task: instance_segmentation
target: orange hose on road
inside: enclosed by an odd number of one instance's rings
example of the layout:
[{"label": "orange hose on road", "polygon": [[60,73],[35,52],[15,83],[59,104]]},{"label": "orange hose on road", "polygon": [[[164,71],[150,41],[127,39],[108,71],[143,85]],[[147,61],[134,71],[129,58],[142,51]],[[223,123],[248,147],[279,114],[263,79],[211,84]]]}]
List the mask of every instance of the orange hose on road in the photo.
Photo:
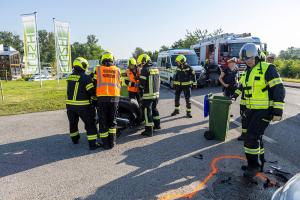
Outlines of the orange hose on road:
[{"label": "orange hose on road", "polygon": [[[171,200],[181,198],[193,198],[199,191],[203,189],[207,182],[217,173],[219,169],[216,167],[216,163],[221,160],[226,159],[237,159],[246,161],[245,157],[234,155],[224,155],[226,156],[221,156],[214,158],[210,165],[211,171],[199,184],[193,191],[189,193],[177,194],[166,194],[158,198],[160,200]],[[259,178],[263,179],[267,177],[265,177],[260,173],[258,174],[260,174]]]}]

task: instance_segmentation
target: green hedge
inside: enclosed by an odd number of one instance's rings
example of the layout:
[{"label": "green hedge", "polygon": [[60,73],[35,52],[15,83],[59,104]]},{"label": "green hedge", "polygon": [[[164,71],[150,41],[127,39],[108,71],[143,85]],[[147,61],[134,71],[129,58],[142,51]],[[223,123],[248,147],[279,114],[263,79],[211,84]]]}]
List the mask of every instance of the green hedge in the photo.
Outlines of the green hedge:
[{"label": "green hedge", "polygon": [[300,60],[288,60],[276,59],[274,63],[279,72],[282,77],[292,78],[299,79],[300,77]]}]

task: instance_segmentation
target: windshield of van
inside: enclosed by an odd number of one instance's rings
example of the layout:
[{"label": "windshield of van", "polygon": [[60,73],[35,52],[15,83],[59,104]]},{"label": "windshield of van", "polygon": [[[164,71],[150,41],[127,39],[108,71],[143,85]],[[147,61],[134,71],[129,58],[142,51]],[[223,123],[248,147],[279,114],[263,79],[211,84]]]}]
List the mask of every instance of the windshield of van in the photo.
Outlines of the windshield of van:
[{"label": "windshield of van", "polygon": [[[191,66],[195,66],[199,65],[199,61],[197,55],[195,54],[187,54],[189,55],[185,55],[185,56],[187,60],[187,64]],[[178,55],[172,55],[171,58],[172,66],[177,66],[177,64],[176,64],[175,60]]]}]

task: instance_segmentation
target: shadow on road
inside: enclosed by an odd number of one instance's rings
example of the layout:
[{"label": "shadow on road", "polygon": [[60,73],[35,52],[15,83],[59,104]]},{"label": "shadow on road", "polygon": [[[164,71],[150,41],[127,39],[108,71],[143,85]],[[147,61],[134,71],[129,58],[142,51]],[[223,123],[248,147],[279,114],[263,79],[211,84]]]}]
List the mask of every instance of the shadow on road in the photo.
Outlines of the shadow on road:
[{"label": "shadow on road", "polygon": [[19,142],[0,145],[0,177],[3,177],[41,166],[58,161],[86,155],[98,152],[99,151],[93,151],[93,152],[89,150],[85,135],[81,134],[81,139],[79,145],[73,145],[69,137],[69,134],[58,134],[40,138],[29,140]]}]

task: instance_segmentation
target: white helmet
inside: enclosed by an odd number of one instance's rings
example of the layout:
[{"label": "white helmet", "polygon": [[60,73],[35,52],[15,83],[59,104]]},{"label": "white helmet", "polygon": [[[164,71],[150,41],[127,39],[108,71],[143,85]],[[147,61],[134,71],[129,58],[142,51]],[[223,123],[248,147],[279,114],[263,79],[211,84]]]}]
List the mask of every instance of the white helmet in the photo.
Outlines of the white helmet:
[{"label": "white helmet", "polygon": [[239,54],[240,60],[245,61],[251,58],[255,58],[256,57],[260,59],[261,59],[261,52],[259,48],[253,43],[248,43],[244,44],[240,50]]}]

